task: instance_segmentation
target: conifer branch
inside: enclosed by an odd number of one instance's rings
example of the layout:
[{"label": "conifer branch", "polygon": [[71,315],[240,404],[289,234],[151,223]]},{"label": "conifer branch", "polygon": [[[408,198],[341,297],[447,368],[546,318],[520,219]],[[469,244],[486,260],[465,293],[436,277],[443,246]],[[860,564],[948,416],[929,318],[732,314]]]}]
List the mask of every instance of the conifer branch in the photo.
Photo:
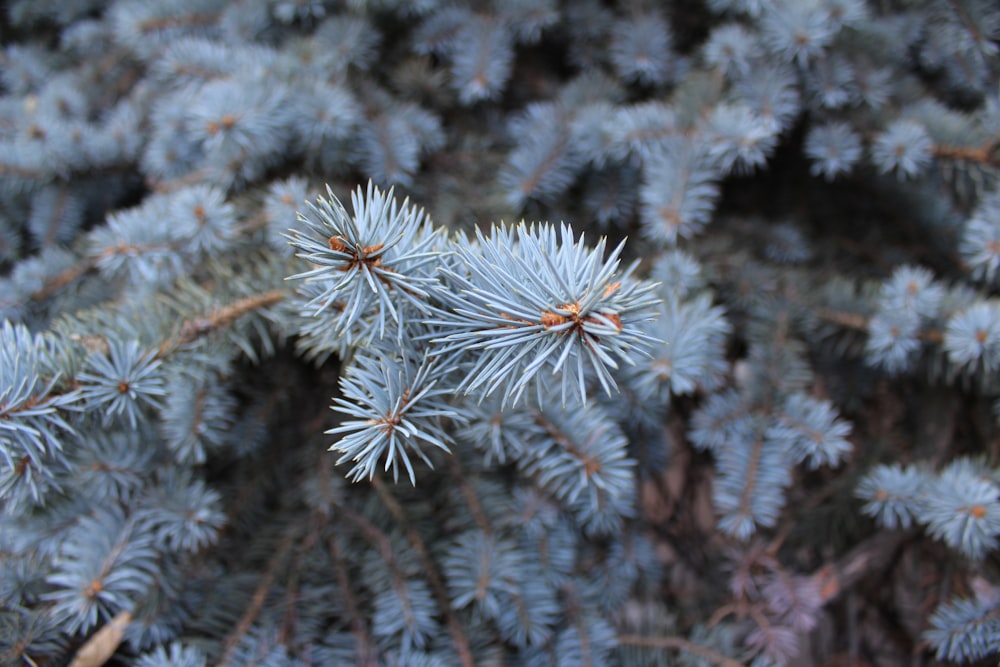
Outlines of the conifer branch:
[{"label": "conifer branch", "polygon": [[[951,661],[983,660],[1000,647],[1000,590],[983,564],[1000,548],[1000,479],[995,460],[965,456],[1000,417],[1000,198],[996,100],[1000,14],[991,0],[880,3],[875,0],[706,0],[703,13],[667,12],[649,2],[380,2],[376,12],[326,0],[182,0],[63,3],[11,0],[6,5],[0,111],[0,524],[0,663],[97,665],[118,659],[146,667],[264,662],[586,664],[676,660],[734,667],[738,656],[790,664],[800,638],[845,589],[859,605],[887,603],[867,588],[901,553],[932,573],[943,552],[919,547],[929,540],[955,556],[947,574],[959,595],[913,613],[906,644]],[[704,566],[657,627],[704,628],[710,639],[644,629],[617,637],[612,622],[661,608],[662,559],[644,534],[635,484],[660,472],[673,444],[686,438],[712,462],[711,483],[671,495],[670,507],[695,497],[697,519],[719,528],[704,544],[731,550],[730,596],[705,627],[704,611],[727,592]],[[886,393],[924,372],[966,424],[930,455],[887,433],[877,457],[849,457],[858,430],[921,429],[932,419],[919,392]],[[792,563],[819,538],[795,526],[859,504],[880,532],[840,547],[823,567],[799,574]],[[310,392],[330,396],[336,386],[333,458],[350,463],[346,478],[375,478],[348,490],[305,453],[328,420],[312,416]],[[185,601],[204,567],[228,587],[255,576],[243,608],[221,601],[193,617]],[[394,185],[438,204],[443,226],[391,189]],[[832,651],[864,652],[877,632],[835,639]],[[492,218],[556,219],[571,212],[575,223],[482,223]],[[886,391],[844,391],[858,372]],[[325,576],[336,599],[328,606],[310,588]],[[278,552],[235,561],[226,554],[259,546]],[[871,418],[897,399],[908,419]],[[388,485],[390,468],[414,484],[404,492]],[[780,189],[794,180],[808,202]],[[352,189],[351,211],[332,195]],[[318,199],[309,189],[335,177]]]},{"label": "conifer branch", "polygon": [[557,425],[547,418],[543,412],[535,410],[533,416],[536,423],[543,428],[545,432],[569,454],[580,462],[582,470],[587,479],[601,472],[601,461],[581,450],[573,438]]},{"label": "conifer branch", "polygon": [[1000,153],[998,153],[998,146],[1000,139],[987,146],[959,146],[935,145],[932,150],[937,157],[944,159],[976,163],[995,168],[1000,168]]},{"label": "conifer branch", "polygon": [[[334,569],[334,575],[344,603],[357,650],[357,664],[361,667],[375,667],[378,663],[378,653],[376,644],[368,632],[357,596],[353,588],[344,555],[341,536],[334,527],[327,538],[326,543]],[[331,491],[331,467],[318,461],[318,478],[321,497],[332,504],[336,504]],[[331,517],[324,506],[318,511],[323,522],[328,525]],[[357,518],[351,510],[341,505],[336,505],[338,509],[346,509]]]},{"label": "conifer branch", "polygon": [[828,308],[820,308],[815,312],[823,319],[841,327],[857,331],[866,331],[868,326],[868,319],[864,315],[833,310]]},{"label": "conifer branch", "polygon": [[750,446],[750,454],[747,466],[744,472],[743,487],[739,502],[739,506],[735,513],[743,517],[753,517],[753,512],[752,505],[758,473],[764,446],[764,439],[758,436]]},{"label": "conifer branch", "polygon": [[354,636],[357,649],[357,664],[361,667],[375,667],[378,663],[378,655],[376,646],[366,629],[363,616],[356,596],[351,586],[351,582],[340,544],[341,540],[339,536],[335,534],[328,538],[328,546],[334,566],[334,573],[348,614],[351,631]]},{"label": "conifer branch", "polygon": [[397,558],[392,547],[391,541],[388,536],[366,517],[345,504],[337,504],[338,510],[360,530],[368,541],[374,545],[383,561],[393,570],[398,569],[396,564]]},{"label": "conifer branch", "polygon": [[216,309],[205,315],[184,321],[177,332],[162,342],[158,349],[157,358],[163,358],[175,350],[190,344],[202,337],[227,326],[240,317],[251,312],[277,304],[288,297],[288,292],[280,289],[275,289],[264,293],[248,296]]},{"label": "conifer branch", "polygon": [[[392,580],[391,585],[401,599],[407,599],[409,595],[406,578],[400,568],[389,537],[365,516],[344,504],[338,504],[338,509],[341,514],[359,528],[369,542],[373,544],[378,551],[379,555],[390,571]],[[354,635],[363,642],[367,642],[367,634],[362,630],[360,635],[356,631]],[[369,653],[374,650],[375,645],[363,644]],[[412,531],[407,524],[402,524],[408,526],[403,530],[407,532]],[[424,576],[430,579],[430,573],[424,572]],[[408,615],[407,611],[404,615]]]},{"label": "conifer branch", "polygon": [[845,591],[849,590],[865,577],[889,564],[909,536],[901,532],[884,532],[875,535],[862,542],[834,562],[821,567],[809,576],[815,581],[823,604],[831,602]]},{"label": "conifer branch", "polygon": [[434,560],[420,535],[414,530],[403,509],[382,480],[376,476],[371,482],[379,497],[400,526],[403,528],[408,540],[418,555],[440,610],[445,619],[461,664],[465,667],[474,667],[475,663],[472,655],[470,643],[460,623],[451,608],[446,588]]},{"label": "conifer branch", "polygon": [[149,33],[174,28],[198,26],[205,26],[215,24],[219,19],[219,14],[215,12],[193,12],[188,14],[146,19],[135,26],[140,32]]},{"label": "conifer branch", "polygon": [[87,257],[82,259],[72,266],[51,277],[41,288],[31,293],[31,299],[37,302],[42,302],[48,299],[65,287],[79,279],[96,268],[96,259]]},{"label": "conifer branch", "polygon": [[969,35],[974,43],[981,48],[984,41],[989,41],[983,34],[979,26],[972,20],[967,11],[958,0],[948,0],[948,3],[956,16],[961,26]]},{"label": "conifer branch", "polygon": [[11,177],[42,180],[47,174],[43,171],[22,167],[18,167],[10,164],[0,163],[0,175],[5,175]]},{"label": "conifer branch", "polygon": [[455,478],[463,497],[466,501],[474,521],[479,529],[488,536],[493,533],[493,529],[488,517],[483,508],[479,498],[466,477],[458,456],[448,456],[450,471]]},{"label": "conifer branch", "polygon": [[222,653],[215,667],[224,667],[232,661],[238,645],[243,638],[250,630],[262,611],[267,597],[276,579],[278,570],[291,550],[300,531],[300,526],[293,524],[286,531],[284,536],[277,546],[274,554],[269,560],[247,608],[232,631],[226,637],[222,645]]},{"label": "conifer branch", "polygon": [[304,562],[309,551],[318,543],[321,518],[317,511],[310,515],[305,537],[300,545],[297,545],[294,558],[289,569],[289,574],[285,589],[285,611],[278,635],[279,642],[283,644],[291,644],[297,635],[296,628],[298,607],[297,600],[301,592],[299,588]]},{"label": "conifer branch", "polygon": [[[837,311],[825,308],[819,308],[816,312],[822,319],[847,329],[867,333],[871,319],[859,314]],[[919,339],[932,343],[939,344],[944,341],[944,330],[932,327],[926,327],[916,333]]]},{"label": "conifer branch", "polygon": [[667,636],[619,635],[618,640],[621,644],[642,647],[655,648],[669,650],[677,650],[701,657],[720,667],[744,667],[744,664],[737,660],[729,657],[716,650],[679,636]]}]

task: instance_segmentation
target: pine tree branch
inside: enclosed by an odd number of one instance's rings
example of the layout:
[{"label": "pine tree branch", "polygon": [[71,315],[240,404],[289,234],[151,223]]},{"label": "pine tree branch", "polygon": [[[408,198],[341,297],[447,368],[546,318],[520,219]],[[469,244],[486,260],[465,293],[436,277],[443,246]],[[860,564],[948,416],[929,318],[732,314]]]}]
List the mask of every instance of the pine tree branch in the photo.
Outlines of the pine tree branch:
[{"label": "pine tree branch", "polygon": [[908,536],[905,532],[882,531],[858,545],[838,560],[820,568],[811,575],[824,605],[828,603],[853,586],[866,576],[890,563]]},{"label": "pine tree branch", "polygon": [[[334,530],[327,539],[327,545],[334,568],[334,574],[348,614],[351,631],[354,636],[357,650],[357,666],[362,667],[378,667],[378,653],[376,644],[372,639],[366,628],[363,614],[357,597],[351,585],[351,580],[344,557],[340,534]],[[331,488],[331,467],[318,462],[318,476],[321,497],[330,501],[331,505],[336,504]],[[328,523],[330,518],[327,508],[321,507],[318,511],[324,523]],[[349,509],[338,504],[338,509],[342,510]]]},{"label": "pine tree branch", "polygon": [[374,477],[371,484],[387,508],[399,524],[403,528],[408,540],[420,559],[426,576],[450,631],[461,663],[465,667],[474,667],[475,663],[473,658],[469,641],[463,629],[452,611],[447,592],[441,577],[426,545],[407,518],[405,512],[380,478]]},{"label": "pine tree branch", "polygon": [[148,19],[137,24],[136,27],[141,33],[149,33],[174,28],[211,25],[218,22],[220,14],[216,12],[193,12],[189,14],[174,16],[154,18]]},{"label": "pine tree branch", "polygon": [[537,424],[542,427],[551,438],[562,446],[567,453],[582,462],[582,467],[588,479],[601,470],[601,461],[595,457],[590,456],[580,450],[575,441],[540,411],[535,411],[534,419]]},{"label": "pine tree branch", "polygon": [[177,243],[160,243],[140,244],[126,243],[119,240],[116,245],[110,245],[104,248],[94,260],[99,260],[113,257],[116,255],[135,255],[150,252],[166,250],[178,252],[179,248]]},{"label": "pine tree branch", "polygon": [[1000,168],[1000,155],[996,154],[997,144],[995,143],[991,145],[978,147],[962,146],[935,145],[932,150],[933,154],[939,158],[970,162]]},{"label": "pine tree branch", "polygon": [[381,557],[392,569],[396,569],[396,558],[389,539],[381,530],[366,517],[346,505],[337,504],[338,512],[345,518],[352,522],[364,534],[366,539],[378,550]]},{"label": "pine tree branch", "polygon": [[[826,308],[818,308],[815,313],[821,318],[844,328],[867,333],[870,319],[860,314],[838,311]],[[928,342],[940,344],[944,339],[944,332],[936,328],[927,328],[916,333],[917,337]]]},{"label": "pine tree branch", "polygon": [[488,536],[493,535],[493,528],[486,514],[478,497],[469,484],[457,456],[449,456],[448,459],[452,475],[455,479],[462,494],[465,499],[471,514],[479,530]]},{"label": "pine tree branch", "polygon": [[344,599],[344,604],[347,609],[352,634],[354,635],[357,649],[357,666],[362,667],[376,667],[378,663],[376,646],[367,632],[358,600],[350,584],[350,580],[340,544],[341,540],[338,535],[331,535],[328,541],[328,546],[334,566],[334,574]]},{"label": "pine tree branch", "polygon": [[592,667],[592,654],[590,633],[587,630],[586,624],[581,617],[580,610],[579,597],[574,587],[572,582],[568,582],[560,588],[566,599],[567,614],[576,628],[578,634],[580,646],[580,654],[583,667]]},{"label": "pine tree branch", "polygon": [[31,293],[30,297],[33,301],[42,302],[48,299],[64,287],[77,280],[96,268],[96,260],[93,258],[85,258],[72,266],[64,270],[52,277],[37,290]]},{"label": "pine tree branch", "polygon": [[160,194],[167,194],[179,189],[204,182],[210,179],[206,169],[197,169],[179,177],[164,181],[155,181],[151,176],[147,176],[146,181],[146,186],[153,192]]},{"label": "pine tree branch", "polygon": [[245,297],[225,306],[213,310],[209,314],[184,321],[177,333],[163,341],[158,350],[157,357],[162,358],[178,348],[188,345],[204,336],[228,325],[241,316],[257,310],[271,306],[285,299],[288,295],[287,290],[275,289],[264,293]]},{"label": "pine tree branch", "polygon": [[[156,358],[161,359],[180,348],[194,342],[198,339],[230,324],[240,317],[253,311],[271,306],[284,300],[290,293],[280,289],[275,289],[260,294],[248,296],[214,310],[203,316],[185,320],[175,334],[166,338],[157,349]],[[15,410],[6,411],[8,415],[31,409],[38,404],[65,393],[59,390],[40,396],[34,396]],[[79,341],[89,349],[106,349],[106,341],[101,337],[82,337],[73,335],[69,338]],[[75,388],[75,380],[71,385],[71,389]],[[5,406],[0,405],[0,411]]]},{"label": "pine tree branch", "polygon": [[29,179],[36,179],[41,181],[46,177],[46,173],[36,170],[0,163],[0,176],[4,175]]},{"label": "pine tree branch", "polygon": [[69,191],[64,182],[59,189],[56,201],[48,216],[45,236],[39,239],[41,247],[49,247],[57,242],[57,234],[59,230],[58,220],[60,216],[66,213],[67,202],[69,201]]},{"label": "pine tree branch", "polygon": [[251,599],[250,604],[234,629],[224,640],[222,654],[215,666],[222,667],[229,664],[241,639],[247,634],[262,611],[268,594],[275,580],[278,568],[285,559],[294,543],[299,529],[298,525],[294,524],[290,526],[264,571]]},{"label": "pine tree branch", "polygon": [[[145,246],[123,245],[105,248],[99,257],[85,257],[72,266],[51,277],[37,290],[31,293],[30,297],[33,301],[40,302],[45,301],[67,285],[77,280],[95,269],[99,260],[120,253],[142,252],[167,248],[177,250],[173,244],[158,244]],[[268,221],[262,213],[243,221],[236,229],[238,235],[249,234],[266,225]],[[191,185],[185,182],[180,185]],[[193,183],[201,182],[196,179]]]},{"label": "pine tree branch", "polygon": [[[393,578],[392,586],[399,594],[402,599],[408,595],[406,579],[401,572],[390,538],[377,526],[366,517],[344,504],[337,504],[339,514],[353,523],[363,532],[367,540],[374,545],[383,561],[388,567]],[[375,645],[367,641],[367,633],[363,630],[364,625],[359,614],[357,618],[361,625],[360,634],[355,632],[355,636],[368,643],[369,649],[366,654],[374,661],[376,657],[374,649]],[[352,628],[354,620],[352,617]]]},{"label": "pine tree branch", "polygon": [[285,612],[279,635],[279,642],[285,645],[291,645],[296,635],[295,629],[298,607],[296,603],[299,595],[299,588],[300,574],[303,570],[303,562],[309,550],[315,546],[319,539],[319,514],[314,512],[310,518],[310,526],[305,538],[296,549],[296,553],[289,574],[288,581],[285,587]]},{"label": "pine tree branch", "polygon": [[744,667],[743,663],[731,658],[716,650],[678,636],[652,637],[637,635],[619,635],[617,639],[620,644],[626,644],[632,646],[644,647],[683,651],[706,659],[721,667]]},{"label": "pine tree branch", "polygon": [[821,318],[844,328],[863,332],[867,331],[868,325],[868,318],[862,315],[855,313],[845,312],[827,308],[818,308],[815,313]]},{"label": "pine tree branch", "polygon": [[754,491],[757,482],[760,460],[763,452],[764,440],[762,437],[758,437],[752,445],[751,457],[744,474],[744,483],[739,506],[738,513],[742,516],[753,518],[752,504]]},{"label": "pine tree branch", "polygon": [[989,41],[984,36],[982,31],[970,17],[964,7],[956,0],[948,0],[948,3],[965,31],[969,34],[972,40],[981,48],[984,41]]}]

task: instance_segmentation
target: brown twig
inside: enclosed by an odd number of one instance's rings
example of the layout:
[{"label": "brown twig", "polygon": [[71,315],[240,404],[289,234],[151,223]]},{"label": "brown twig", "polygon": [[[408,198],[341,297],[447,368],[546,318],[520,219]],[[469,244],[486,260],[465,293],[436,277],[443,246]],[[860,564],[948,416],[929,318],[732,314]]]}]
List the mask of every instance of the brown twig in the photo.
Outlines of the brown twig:
[{"label": "brown twig", "polygon": [[487,535],[492,535],[492,527],[479,499],[465,478],[464,471],[456,456],[450,456],[448,458],[452,474],[456,480],[470,511],[472,517],[480,531]]},{"label": "brown twig", "polygon": [[463,629],[451,609],[447,591],[426,545],[421,537],[413,528],[401,506],[380,478],[376,477],[372,479],[372,485],[387,508],[402,528],[408,540],[420,559],[424,571],[453,639],[460,662],[464,667],[474,667],[475,663],[473,658],[469,641]]},{"label": "brown twig", "polygon": [[45,300],[64,287],[80,278],[92,270],[96,267],[96,259],[87,257],[52,277],[37,290],[31,293],[30,297],[33,301],[40,302]]},{"label": "brown twig", "polygon": [[248,296],[214,310],[206,315],[185,320],[176,334],[167,338],[159,347],[156,357],[163,357],[178,348],[187,345],[212,332],[228,325],[241,316],[249,313],[278,303],[287,297],[288,291],[280,289],[275,289],[264,293]]},{"label": "brown twig", "polygon": [[350,585],[350,580],[340,545],[340,539],[336,534],[328,539],[328,546],[334,566],[334,574],[344,599],[344,605],[349,616],[351,631],[354,636],[358,655],[356,664],[362,667],[374,667],[378,664],[377,655],[374,643],[369,636],[363,621],[363,616],[356,597]]},{"label": "brown twig", "polygon": [[706,659],[721,667],[744,667],[743,663],[731,658],[716,650],[677,636],[654,637],[638,635],[620,635],[617,639],[620,644],[643,647],[683,651]]},{"label": "brown twig", "polygon": [[[407,596],[405,577],[401,571],[389,537],[377,526],[366,517],[346,505],[338,504],[338,515],[354,524],[363,533],[365,537],[379,552],[382,559],[388,567],[393,577],[393,586],[402,598]],[[371,642],[367,641],[362,622],[363,615],[358,611],[356,617],[352,617],[352,627],[356,619],[358,624],[360,635],[356,633],[356,637],[367,645],[371,646]],[[349,593],[349,588],[344,590]],[[372,660],[376,660],[373,654]]]},{"label": "brown twig", "polygon": [[[849,329],[863,332],[867,332],[870,318],[854,313],[838,311],[831,309],[821,308],[816,311],[818,316],[822,319],[842,327]],[[917,337],[923,340],[933,343],[941,343],[944,339],[944,333],[940,329],[932,328],[928,328],[917,333]]]},{"label": "brown twig", "polygon": [[868,318],[859,314],[834,310],[826,308],[820,308],[815,312],[820,318],[844,328],[865,332],[868,326]]},{"label": "brown twig", "polygon": [[935,145],[932,150],[933,154],[939,158],[982,164],[993,167],[1000,167],[1000,156],[995,154],[996,146],[987,146],[979,147]]},{"label": "brown twig", "polygon": [[889,563],[906,538],[906,533],[886,531],[881,532],[862,542],[838,560],[822,567],[811,575],[823,604],[828,603],[853,586],[865,576]]},{"label": "brown twig", "polygon": [[292,547],[299,527],[293,524],[284,537],[275,552],[262,576],[246,610],[236,626],[224,641],[222,654],[216,666],[221,667],[229,664],[232,659],[237,645],[250,629],[262,610],[268,594],[274,582],[279,567]]}]

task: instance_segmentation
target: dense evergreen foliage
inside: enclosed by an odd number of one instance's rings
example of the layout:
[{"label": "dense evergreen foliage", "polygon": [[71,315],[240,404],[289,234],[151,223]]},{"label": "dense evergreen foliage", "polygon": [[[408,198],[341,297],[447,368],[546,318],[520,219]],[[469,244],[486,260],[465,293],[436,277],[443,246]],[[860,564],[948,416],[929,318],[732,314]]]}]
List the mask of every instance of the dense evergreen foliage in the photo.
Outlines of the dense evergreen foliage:
[{"label": "dense evergreen foliage", "polygon": [[1000,650],[1000,6],[991,0],[474,0],[7,0],[0,82],[0,664],[40,666],[371,665],[886,665],[995,660]]}]

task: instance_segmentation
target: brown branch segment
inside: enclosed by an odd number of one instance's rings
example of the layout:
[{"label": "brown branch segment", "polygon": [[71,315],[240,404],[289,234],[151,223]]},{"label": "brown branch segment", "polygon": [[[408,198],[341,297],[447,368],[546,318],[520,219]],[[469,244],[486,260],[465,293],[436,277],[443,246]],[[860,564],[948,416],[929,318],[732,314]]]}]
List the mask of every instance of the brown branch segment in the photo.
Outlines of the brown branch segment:
[{"label": "brown branch segment", "polygon": [[618,635],[618,643],[632,646],[681,651],[704,658],[721,667],[744,667],[743,663],[735,659],[731,658],[716,650],[691,641],[682,637],[672,636],[659,637],[636,635]]},{"label": "brown branch segment", "polygon": [[246,297],[214,310],[208,314],[203,316],[185,320],[176,334],[166,339],[160,346],[157,353],[157,357],[163,357],[178,348],[187,345],[208,334],[229,325],[241,316],[257,310],[271,306],[284,300],[288,294],[287,290],[275,289],[267,292]]},{"label": "brown branch segment", "polygon": [[402,528],[407,538],[420,560],[427,578],[453,639],[456,652],[463,667],[474,667],[475,663],[472,654],[469,640],[452,610],[445,585],[425,543],[408,520],[403,509],[380,478],[376,477],[372,479],[372,485],[387,508]]},{"label": "brown branch segment", "polygon": [[262,611],[268,594],[275,580],[278,568],[284,561],[296,540],[298,527],[293,525],[293,529],[288,530],[275,552],[262,576],[247,608],[234,629],[226,638],[223,644],[222,654],[216,667],[223,667],[229,664],[241,639],[247,634]]},{"label": "brown branch segment", "polygon": [[938,158],[986,165],[991,167],[1000,168],[1000,157],[997,153],[997,144],[983,146],[961,146],[935,145],[931,152]]}]

